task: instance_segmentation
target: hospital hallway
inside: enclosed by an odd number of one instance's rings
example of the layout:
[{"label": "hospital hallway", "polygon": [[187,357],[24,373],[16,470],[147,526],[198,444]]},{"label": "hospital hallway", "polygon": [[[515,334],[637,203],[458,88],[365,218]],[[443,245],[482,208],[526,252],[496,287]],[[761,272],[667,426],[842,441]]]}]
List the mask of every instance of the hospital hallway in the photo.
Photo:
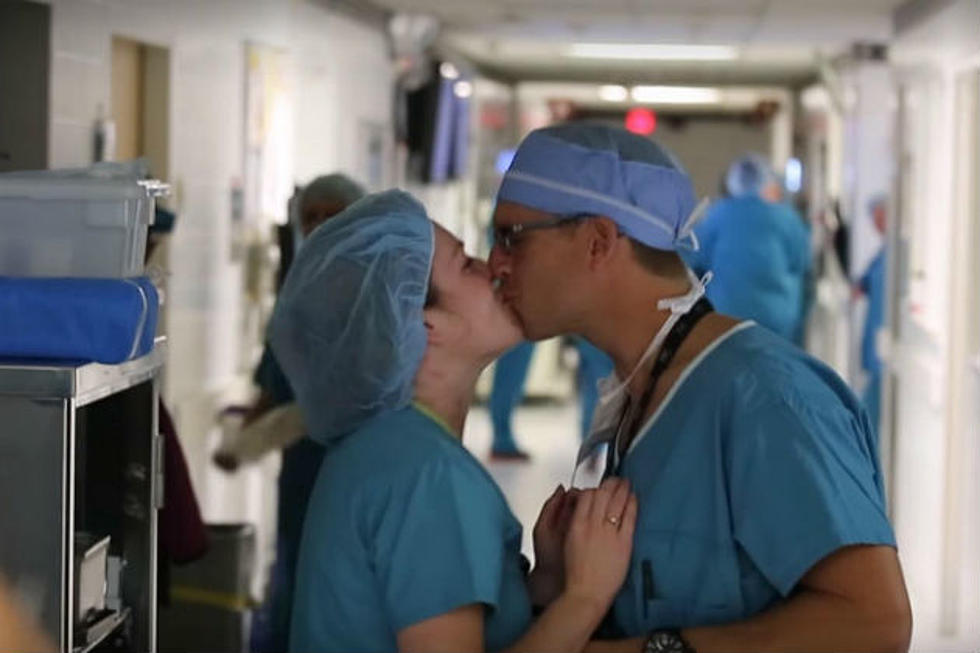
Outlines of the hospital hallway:
[{"label": "hospital hallway", "polygon": [[[414,409],[454,436],[457,414],[419,399],[432,352],[446,352],[433,311],[458,300],[457,359],[480,350],[480,367],[444,392],[467,406],[459,452],[521,523],[521,553],[534,563],[533,528],[542,506],[558,487],[597,488],[604,477],[606,440],[625,429],[616,477],[640,443],[649,446],[648,506],[623,592],[635,592],[646,631],[735,623],[732,610],[793,600],[805,573],[843,550],[873,548],[897,555],[911,607],[910,651],[980,653],[980,0],[0,0],[0,652],[37,649],[72,653],[209,651],[263,653],[292,649],[293,598],[307,579],[301,543],[327,511],[308,511],[332,487],[320,468],[376,418]],[[376,263],[341,250],[344,219],[373,204],[379,217],[426,215],[426,232],[374,278],[328,267],[349,259],[362,272]],[[614,389],[612,351],[630,360],[652,342],[633,372],[671,379],[644,421],[630,413],[644,388]],[[783,563],[838,527],[840,540],[786,581],[750,551],[742,527]],[[439,288],[446,237],[458,239],[468,286],[457,294]],[[363,236],[378,258],[414,225],[395,222]],[[343,471],[387,489],[389,469],[367,465]],[[432,533],[456,523],[441,505],[418,517]],[[704,314],[718,340],[683,344]],[[689,594],[681,607],[654,599],[654,585]],[[386,514],[411,511],[413,492],[394,493]],[[740,443],[755,442],[757,458],[735,465]],[[488,517],[461,500],[459,524]],[[5,639],[8,623],[24,627],[26,640]],[[579,451],[589,435],[606,438],[593,453]],[[746,351],[724,360],[729,338]],[[720,313],[736,319],[722,337]]]}]

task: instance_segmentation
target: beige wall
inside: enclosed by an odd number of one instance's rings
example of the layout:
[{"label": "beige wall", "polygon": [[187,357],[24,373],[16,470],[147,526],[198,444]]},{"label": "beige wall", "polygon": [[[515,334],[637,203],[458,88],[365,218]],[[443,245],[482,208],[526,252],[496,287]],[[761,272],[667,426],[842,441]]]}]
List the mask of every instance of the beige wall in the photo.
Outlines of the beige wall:
[{"label": "beige wall", "polygon": [[768,124],[749,124],[737,119],[700,118],[690,120],[680,128],[672,128],[668,120],[661,117],[654,138],[676,154],[691,176],[698,197],[719,195],[719,181],[735,157],[750,151],[766,155],[770,150],[771,129]]}]

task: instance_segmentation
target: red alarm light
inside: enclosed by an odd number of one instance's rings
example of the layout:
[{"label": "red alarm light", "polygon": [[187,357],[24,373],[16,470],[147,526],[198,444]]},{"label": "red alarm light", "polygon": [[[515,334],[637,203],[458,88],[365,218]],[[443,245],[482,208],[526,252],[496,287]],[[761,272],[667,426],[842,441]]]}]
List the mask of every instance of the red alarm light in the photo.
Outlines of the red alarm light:
[{"label": "red alarm light", "polygon": [[629,131],[638,134],[647,136],[653,133],[656,128],[656,115],[652,110],[640,107],[636,107],[629,110],[625,117],[625,128]]}]

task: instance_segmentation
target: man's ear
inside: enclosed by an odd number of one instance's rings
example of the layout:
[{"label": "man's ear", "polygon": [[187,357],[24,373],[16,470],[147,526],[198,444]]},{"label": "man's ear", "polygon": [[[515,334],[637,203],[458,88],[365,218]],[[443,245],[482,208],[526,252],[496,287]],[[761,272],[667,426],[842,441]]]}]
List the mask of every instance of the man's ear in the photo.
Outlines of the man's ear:
[{"label": "man's ear", "polygon": [[611,258],[619,237],[619,231],[615,222],[607,217],[601,216],[586,222],[591,227],[588,254],[590,267],[594,269],[608,262]]}]

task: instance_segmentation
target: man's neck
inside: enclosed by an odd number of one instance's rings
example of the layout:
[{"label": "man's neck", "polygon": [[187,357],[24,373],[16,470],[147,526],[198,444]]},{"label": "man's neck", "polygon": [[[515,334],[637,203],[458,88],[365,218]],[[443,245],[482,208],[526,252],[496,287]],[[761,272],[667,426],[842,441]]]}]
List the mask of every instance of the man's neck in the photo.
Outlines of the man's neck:
[{"label": "man's neck", "polygon": [[[668,283],[654,281],[636,283],[625,292],[607,293],[603,308],[596,312],[597,319],[583,331],[583,335],[598,347],[608,353],[614,361],[617,376],[624,380],[634,371],[655,336],[671,316],[670,309],[659,309],[657,305],[660,300],[684,295],[691,289],[687,280]],[[642,393],[648,379],[646,374],[652,365],[652,356],[644,364],[631,381],[629,389],[631,395],[636,396]]]}]

